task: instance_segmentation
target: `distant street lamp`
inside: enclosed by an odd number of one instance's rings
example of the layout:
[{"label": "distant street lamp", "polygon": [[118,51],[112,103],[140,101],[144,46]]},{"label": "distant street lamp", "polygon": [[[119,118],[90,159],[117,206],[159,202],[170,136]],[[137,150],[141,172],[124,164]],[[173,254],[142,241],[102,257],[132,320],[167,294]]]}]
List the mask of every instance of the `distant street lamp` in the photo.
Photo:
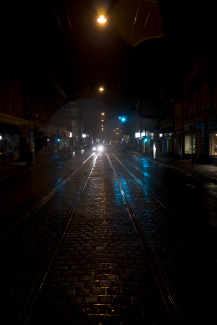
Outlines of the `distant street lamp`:
[{"label": "distant street lamp", "polygon": [[105,89],[101,86],[99,89],[100,92],[103,92],[104,90]]},{"label": "distant street lamp", "polygon": [[108,21],[107,20],[104,15],[100,15],[98,19],[97,18],[98,23],[103,24],[104,24]]}]

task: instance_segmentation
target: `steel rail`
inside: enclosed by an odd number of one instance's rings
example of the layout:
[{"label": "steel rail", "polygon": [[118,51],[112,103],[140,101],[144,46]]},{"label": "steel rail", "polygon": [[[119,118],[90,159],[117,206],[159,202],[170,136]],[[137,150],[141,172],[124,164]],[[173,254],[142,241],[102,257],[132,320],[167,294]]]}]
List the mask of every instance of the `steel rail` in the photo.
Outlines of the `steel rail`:
[{"label": "steel rail", "polygon": [[[132,221],[140,242],[142,248],[147,258],[150,267],[165,305],[170,317],[172,323],[176,325],[179,324],[184,324],[182,317],[177,305],[165,278],[149,244],[148,240],[136,216],[125,191],[122,185],[119,180],[118,176],[114,167],[107,153],[107,157],[114,174],[115,179],[121,194],[124,202],[128,210],[129,215]],[[136,179],[135,175],[134,177],[135,181]]]},{"label": "steel rail", "polygon": [[165,211],[168,215],[173,216],[176,214],[174,211],[169,211],[169,210],[157,195],[142,181],[139,179],[131,172],[129,170],[113,153],[113,156],[123,167],[135,180],[141,187],[145,187],[146,189],[154,198],[161,206]]},{"label": "steel rail", "polygon": [[[168,209],[166,206],[159,197],[159,196],[154,193],[144,182],[139,179],[131,172],[129,170],[114,154],[112,154],[113,156],[123,167],[135,180],[141,187],[145,187],[145,188],[154,198],[160,205],[171,219],[177,223],[179,227],[182,227],[183,231],[189,235],[185,227],[184,229],[183,226],[181,222],[180,222],[178,218],[173,218],[178,215],[177,214],[173,209]],[[190,241],[198,246],[198,242],[202,241],[201,240],[201,238],[193,239],[191,235]],[[206,254],[209,255],[212,260],[216,260],[216,258],[214,254],[213,254],[208,250],[207,249]],[[183,170],[179,170],[178,168],[178,170],[183,172]],[[165,166],[168,168],[171,168],[167,166]]]},{"label": "steel rail", "polygon": [[[27,213],[15,223],[12,225],[10,229],[9,229],[1,236],[0,241],[2,241],[7,237],[13,233],[22,223],[30,217],[32,216],[44,206],[62,186],[66,184],[80,169],[94,154],[93,152],[87,159],[83,161],[83,163],[72,172],[68,177],[63,180],[49,193],[42,199],[40,203],[39,203],[34,207]],[[1,223],[2,223],[5,221],[3,220]]]},{"label": "steel rail", "polygon": [[17,325],[22,325],[26,324],[29,318],[30,314],[35,302],[38,295],[44,283],[52,264],[54,259],[63,240],[67,231],[74,214],[79,201],[87,184],[89,180],[97,159],[98,157],[98,153],[94,159],[89,172],[84,181],[73,203],[63,224],[51,249],[48,257],[41,270],[38,274],[27,296],[26,300],[18,318]]}]

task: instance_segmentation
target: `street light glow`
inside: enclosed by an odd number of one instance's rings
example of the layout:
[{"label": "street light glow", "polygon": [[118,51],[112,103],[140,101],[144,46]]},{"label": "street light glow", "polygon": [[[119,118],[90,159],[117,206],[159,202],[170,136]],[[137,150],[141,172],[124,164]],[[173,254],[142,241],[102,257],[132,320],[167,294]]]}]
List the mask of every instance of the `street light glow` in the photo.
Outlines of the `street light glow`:
[{"label": "street light glow", "polygon": [[104,90],[105,89],[101,86],[99,89],[100,92],[103,92]]},{"label": "street light glow", "polygon": [[104,15],[100,15],[98,19],[97,18],[98,23],[103,24],[105,24],[107,20]]}]

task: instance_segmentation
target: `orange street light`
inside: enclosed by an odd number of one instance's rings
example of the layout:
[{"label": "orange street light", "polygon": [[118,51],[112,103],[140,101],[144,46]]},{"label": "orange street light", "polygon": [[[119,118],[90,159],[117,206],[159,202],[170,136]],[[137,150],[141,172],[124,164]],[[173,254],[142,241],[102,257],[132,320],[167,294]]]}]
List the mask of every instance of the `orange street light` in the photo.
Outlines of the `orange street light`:
[{"label": "orange street light", "polygon": [[108,21],[107,20],[104,15],[100,15],[98,19],[97,18],[98,23],[103,24],[104,24]]}]

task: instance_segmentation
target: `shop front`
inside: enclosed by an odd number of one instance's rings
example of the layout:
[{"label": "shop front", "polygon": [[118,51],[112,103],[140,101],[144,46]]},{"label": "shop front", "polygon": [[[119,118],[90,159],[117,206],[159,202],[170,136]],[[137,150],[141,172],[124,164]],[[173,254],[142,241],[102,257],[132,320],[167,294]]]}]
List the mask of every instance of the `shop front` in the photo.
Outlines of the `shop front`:
[{"label": "shop front", "polygon": [[5,124],[0,124],[0,162],[9,161],[19,159],[20,147],[20,128],[16,126],[13,126]]},{"label": "shop front", "polygon": [[173,132],[169,132],[171,133],[160,133],[159,135],[160,139],[161,153],[166,155],[173,154],[174,152],[174,139]]},{"label": "shop front", "polygon": [[217,158],[217,129],[216,132],[212,133],[210,133],[210,155]]},{"label": "shop front", "polygon": [[195,148],[196,138],[195,134],[191,133],[193,134],[185,134],[184,137],[184,154],[187,155],[195,154]]},{"label": "shop front", "polygon": [[209,121],[208,124],[208,131],[209,137],[208,135],[209,147],[209,157],[211,162],[217,163],[217,122],[213,121]]}]

